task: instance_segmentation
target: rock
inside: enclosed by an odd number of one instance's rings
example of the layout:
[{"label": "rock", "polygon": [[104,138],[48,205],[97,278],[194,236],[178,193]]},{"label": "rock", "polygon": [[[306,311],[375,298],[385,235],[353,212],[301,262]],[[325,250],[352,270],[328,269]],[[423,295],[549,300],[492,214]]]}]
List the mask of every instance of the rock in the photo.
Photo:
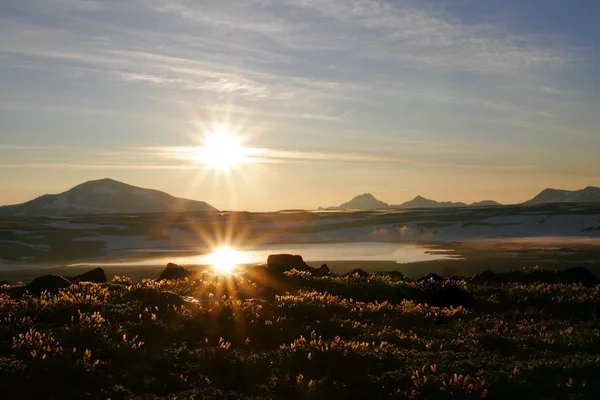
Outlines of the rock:
[{"label": "rock", "polygon": [[402,272],[398,271],[383,271],[385,272],[380,272],[380,274],[384,275],[400,280],[406,278],[406,277]]},{"label": "rock", "polygon": [[442,282],[446,280],[442,277],[434,273],[432,273],[424,277],[417,279],[416,282],[431,281],[438,282]]},{"label": "rock", "polygon": [[70,286],[71,282],[65,278],[60,276],[54,275],[46,275],[33,279],[29,284],[25,285],[26,290],[33,295],[39,296],[42,292],[46,291],[52,294],[57,294],[59,290]]},{"label": "rock", "polygon": [[68,277],[66,278],[72,282],[83,282],[102,283],[106,283],[107,279],[104,270],[101,268],[98,268],[91,270],[79,275],[72,277]]},{"label": "rock", "polygon": [[303,260],[302,256],[298,255],[282,254],[273,254],[268,256],[267,263],[267,268],[283,273],[294,269],[301,271],[309,271],[314,269],[307,265]]},{"label": "rock", "polygon": [[592,273],[588,270],[580,266],[575,267],[560,271],[558,271],[558,278],[559,282],[569,284],[577,283],[581,284],[585,286],[594,286],[600,284],[600,281],[597,276]]},{"label": "rock", "polygon": [[425,303],[431,306],[444,307],[455,307],[462,306],[468,309],[472,309],[474,307],[475,301],[473,294],[468,291],[453,285],[444,285],[437,288],[421,291],[418,297],[418,302]]},{"label": "rock", "polygon": [[341,276],[352,276],[357,275],[360,277],[368,277],[369,275],[369,273],[361,269],[355,269]]},{"label": "rock", "polygon": [[20,285],[16,286],[11,286],[7,291],[8,295],[13,298],[19,298],[26,294],[27,290],[25,286],[23,285]]},{"label": "rock", "polygon": [[311,270],[310,271],[312,276],[322,277],[330,275],[330,271],[326,264],[324,264],[318,269],[311,268]]},{"label": "rock", "polygon": [[9,285],[10,285],[8,281],[4,280],[5,281],[0,281],[0,286]]},{"label": "rock", "polygon": [[168,263],[165,269],[159,276],[159,280],[175,280],[189,278],[193,278],[195,275],[195,273],[182,266],[172,263]]},{"label": "rock", "polygon": [[473,283],[480,284],[501,283],[502,279],[499,275],[490,270],[484,270],[479,274],[475,275],[472,279]]}]

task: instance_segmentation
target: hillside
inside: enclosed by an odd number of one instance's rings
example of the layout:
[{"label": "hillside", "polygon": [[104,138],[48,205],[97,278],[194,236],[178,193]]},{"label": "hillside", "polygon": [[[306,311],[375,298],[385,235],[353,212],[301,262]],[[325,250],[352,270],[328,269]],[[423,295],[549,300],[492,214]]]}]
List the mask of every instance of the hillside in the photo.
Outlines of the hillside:
[{"label": "hillside", "polygon": [[484,207],[497,206],[501,206],[502,204],[492,200],[482,200],[484,201],[475,202],[470,204],[469,206],[474,207]]},{"label": "hillside", "polygon": [[0,207],[0,216],[44,215],[48,216],[61,215],[90,214],[146,213],[198,211],[219,211],[205,202],[178,198],[172,196],[166,193],[155,190],[141,188],[110,179],[102,179],[93,181],[88,181],[60,194],[46,194],[28,202],[16,205]]},{"label": "hillside", "polygon": [[460,207],[464,207],[468,205],[461,202],[440,202],[433,200],[428,199],[423,197],[419,195],[412,200],[403,203],[399,205],[391,206],[394,208],[406,209],[421,208],[441,208]]},{"label": "hillside", "polygon": [[580,190],[571,191],[567,190],[552,189],[550,188],[544,190],[532,199],[522,204],[532,204],[555,203],[600,203],[600,188],[590,186]]}]

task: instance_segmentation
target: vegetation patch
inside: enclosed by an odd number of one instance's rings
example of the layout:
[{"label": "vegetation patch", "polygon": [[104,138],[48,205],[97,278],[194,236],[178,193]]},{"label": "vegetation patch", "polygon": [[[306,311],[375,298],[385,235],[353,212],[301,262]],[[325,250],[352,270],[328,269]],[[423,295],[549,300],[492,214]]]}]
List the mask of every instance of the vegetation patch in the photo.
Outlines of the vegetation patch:
[{"label": "vegetation patch", "polygon": [[[0,286],[0,390],[6,398],[87,399],[282,398],[428,398],[593,398],[600,390],[600,324],[595,315],[600,308],[599,287],[518,278],[519,274],[498,277],[445,279],[433,275],[415,282],[398,274],[361,274],[315,276],[306,271],[291,270],[276,277],[250,274],[222,276],[203,271],[191,279],[134,281],[124,276],[105,283],[75,282],[53,294],[46,292],[37,295],[15,291],[16,286]],[[527,271],[528,275],[547,276],[539,271]]]}]

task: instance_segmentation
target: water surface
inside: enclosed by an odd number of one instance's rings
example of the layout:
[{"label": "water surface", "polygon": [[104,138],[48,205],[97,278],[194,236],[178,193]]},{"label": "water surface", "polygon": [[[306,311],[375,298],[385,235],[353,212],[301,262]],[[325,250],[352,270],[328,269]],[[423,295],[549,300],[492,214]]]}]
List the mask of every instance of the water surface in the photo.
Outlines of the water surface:
[{"label": "water surface", "polygon": [[[348,261],[382,261],[398,263],[408,263],[453,258],[448,254],[415,244],[397,243],[390,243],[356,242],[352,243],[291,244],[280,244],[264,245],[253,248],[241,248],[237,249],[244,264],[257,264],[266,263],[267,257],[271,254],[277,254],[284,253],[301,255],[306,262]],[[114,261],[85,263],[85,265],[128,266],[143,266],[164,265],[169,262],[185,265],[205,265],[210,264],[209,260],[210,252],[194,252],[190,250],[156,249],[130,249],[130,253],[135,254],[130,258]],[[74,264],[71,266],[77,266],[83,264]]]}]

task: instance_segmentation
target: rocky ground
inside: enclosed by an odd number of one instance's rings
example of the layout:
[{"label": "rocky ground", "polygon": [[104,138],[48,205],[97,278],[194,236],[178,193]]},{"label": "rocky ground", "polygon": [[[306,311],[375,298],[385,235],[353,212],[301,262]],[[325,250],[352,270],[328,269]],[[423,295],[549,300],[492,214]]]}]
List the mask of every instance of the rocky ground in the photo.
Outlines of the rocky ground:
[{"label": "rocky ground", "polygon": [[360,270],[344,275],[331,274],[327,267],[309,268],[301,259],[282,256],[270,258],[267,265],[231,275],[192,271],[170,264],[158,277],[135,282],[127,277],[113,277],[109,282],[101,268],[74,277],[44,276],[25,284],[0,286],[0,392],[4,398],[77,399],[289,398],[366,398],[539,398],[594,398],[600,390],[600,324],[596,316],[600,304],[598,278],[582,267],[559,271],[534,269],[496,273],[489,271],[470,277],[443,277],[433,274],[414,281],[397,272],[369,273]]}]

